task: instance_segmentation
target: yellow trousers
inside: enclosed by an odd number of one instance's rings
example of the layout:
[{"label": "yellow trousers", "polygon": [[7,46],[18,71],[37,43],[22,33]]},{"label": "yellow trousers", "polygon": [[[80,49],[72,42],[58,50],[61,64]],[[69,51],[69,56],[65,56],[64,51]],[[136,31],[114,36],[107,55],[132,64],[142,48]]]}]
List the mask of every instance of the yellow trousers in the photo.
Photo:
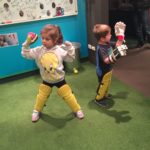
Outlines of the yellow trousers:
[{"label": "yellow trousers", "polygon": [[58,89],[58,95],[62,97],[63,97],[63,98],[65,101],[69,106],[73,112],[76,112],[81,109],[79,104],[78,104],[76,99],[73,93],[72,92],[71,87],[70,89],[69,85],[66,84],[64,85]]},{"label": "yellow trousers", "polygon": [[[59,90],[57,91],[59,96],[61,96],[69,106],[73,112],[76,112],[81,109],[80,106],[77,101],[73,93],[72,92],[71,87],[70,89],[69,85],[66,84],[64,85],[57,89]],[[48,98],[52,91],[52,88],[47,85],[43,84],[40,84],[39,88],[39,92],[37,96],[36,101],[34,108],[36,110],[40,112],[41,112]]]},{"label": "yellow trousers", "polygon": [[39,92],[37,96],[36,101],[34,108],[36,110],[40,112],[41,112],[44,106],[44,105],[46,102],[48,98],[52,91],[52,88],[47,85],[43,84],[40,84],[39,88]]},{"label": "yellow trousers", "polygon": [[103,77],[101,82],[98,88],[98,91],[96,96],[96,100],[101,100],[102,99],[107,95],[108,91],[111,81],[112,75],[112,71],[111,71],[107,73],[103,76]]}]

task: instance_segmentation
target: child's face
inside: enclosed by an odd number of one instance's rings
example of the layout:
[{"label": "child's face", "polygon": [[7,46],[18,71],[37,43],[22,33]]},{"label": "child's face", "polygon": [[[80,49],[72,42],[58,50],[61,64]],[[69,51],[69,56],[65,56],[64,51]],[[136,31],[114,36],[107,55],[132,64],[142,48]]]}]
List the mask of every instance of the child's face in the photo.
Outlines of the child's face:
[{"label": "child's face", "polygon": [[51,48],[55,46],[56,44],[56,42],[52,39],[45,33],[41,35],[42,42],[43,46],[45,46],[47,48]]},{"label": "child's face", "polygon": [[104,38],[106,43],[109,42],[110,42],[112,36],[110,31],[106,36],[105,38]]}]

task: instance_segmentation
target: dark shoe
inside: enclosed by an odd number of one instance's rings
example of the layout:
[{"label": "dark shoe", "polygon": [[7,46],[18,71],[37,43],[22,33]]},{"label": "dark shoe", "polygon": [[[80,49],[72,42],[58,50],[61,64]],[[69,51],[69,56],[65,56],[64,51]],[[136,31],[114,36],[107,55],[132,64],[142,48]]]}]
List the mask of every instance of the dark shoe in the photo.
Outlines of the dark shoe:
[{"label": "dark shoe", "polygon": [[150,35],[147,35],[147,42],[150,43]]},{"label": "dark shoe", "polygon": [[135,48],[139,48],[143,47],[144,43],[143,42],[139,42],[135,47]]},{"label": "dark shoe", "polygon": [[105,107],[107,107],[107,99],[103,98],[105,99],[99,100],[95,100],[95,103],[100,106]]},{"label": "dark shoe", "polygon": [[150,43],[146,43],[145,45],[144,43],[144,48],[150,49]]},{"label": "dark shoe", "polygon": [[112,93],[111,95],[110,93],[106,95],[105,98],[108,99],[112,99],[113,95],[112,97]]}]

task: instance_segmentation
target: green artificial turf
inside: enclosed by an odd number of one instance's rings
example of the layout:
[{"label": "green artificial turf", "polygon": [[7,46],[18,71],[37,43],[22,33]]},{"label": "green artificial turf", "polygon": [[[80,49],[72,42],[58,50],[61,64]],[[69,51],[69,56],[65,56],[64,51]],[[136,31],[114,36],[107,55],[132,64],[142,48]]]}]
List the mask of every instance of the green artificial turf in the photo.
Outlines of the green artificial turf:
[{"label": "green artificial turf", "polygon": [[70,109],[63,100],[62,98],[57,95],[57,90],[55,87],[46,105],[43,110],[42,118],[36,123],[31,123],[31,115],[35,99],[41,79],[39,75],[36,75],[22,79],[1,84],[0,87],[0,150],[150,150],[150,101],[148,97],[144,97],[141,93],[125,85],[120,81],[113,77],[110,91],[113,95],[113,99],[109,101],[109,108],[105,109],[98,106],[93,102],[98,82],[95,73],[95,66],[88,62],[82,63],[82,69],[78,75],[70,74],[65,75],[68,83],[72,88],[85,114],[85,118],[83,120],[79,120],[73,116]]}]

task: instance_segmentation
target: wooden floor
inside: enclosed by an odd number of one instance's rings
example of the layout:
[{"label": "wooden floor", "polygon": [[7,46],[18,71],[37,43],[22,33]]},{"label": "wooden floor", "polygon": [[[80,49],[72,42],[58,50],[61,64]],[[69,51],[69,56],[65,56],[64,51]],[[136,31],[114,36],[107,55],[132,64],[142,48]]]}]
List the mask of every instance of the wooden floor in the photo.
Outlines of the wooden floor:
[{"label": "wooden floor", "polygon": [[130,49],[128,50],[128,54],[126,57],[119,59],[115,65],[114,66],[114,70],[113,75],[119,79],[120,80],[136,89],[140,91],[146,96],[150,97],[150,47],[148,44],[143,47],[144,48],[136,49]]}]

